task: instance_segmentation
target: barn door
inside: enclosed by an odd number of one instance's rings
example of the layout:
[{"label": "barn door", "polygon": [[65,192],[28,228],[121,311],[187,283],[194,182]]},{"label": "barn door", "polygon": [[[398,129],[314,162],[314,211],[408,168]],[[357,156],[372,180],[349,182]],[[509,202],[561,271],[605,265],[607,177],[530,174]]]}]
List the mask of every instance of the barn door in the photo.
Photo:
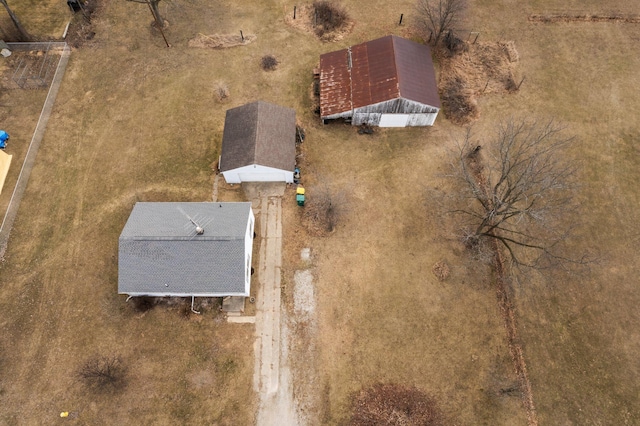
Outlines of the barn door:
[{"label": "barn door", "polygon": [[409,114],[382,114],[379,125],[381,127],[406,127],[410,116]]}]

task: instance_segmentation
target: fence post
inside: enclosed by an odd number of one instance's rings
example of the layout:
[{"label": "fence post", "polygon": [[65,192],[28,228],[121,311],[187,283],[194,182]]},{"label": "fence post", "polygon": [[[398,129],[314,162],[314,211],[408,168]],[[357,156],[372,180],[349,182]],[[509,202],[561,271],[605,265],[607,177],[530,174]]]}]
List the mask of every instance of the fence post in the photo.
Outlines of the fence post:
[{"label": "fence post", "polygon": [[398,25],[402,25],[403,18],[403,14],[401,12],[399,23]]}]

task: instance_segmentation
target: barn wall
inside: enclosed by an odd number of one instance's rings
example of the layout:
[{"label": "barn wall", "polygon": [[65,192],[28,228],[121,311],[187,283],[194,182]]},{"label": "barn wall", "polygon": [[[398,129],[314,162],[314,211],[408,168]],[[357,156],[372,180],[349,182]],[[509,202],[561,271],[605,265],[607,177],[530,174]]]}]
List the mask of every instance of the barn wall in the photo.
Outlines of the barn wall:
[{"label": "barn wall", "polygon": [[280,182],[293,183],[293,170],[289,171],[258,165],[250,165],[226,171],[222,173],[227,183],[235,183],[260,181],[263,182]]},{"label": "barn wall", "polygon": [[[399,127],[426,126],[433,125],[440,109],[431,106],[400,98],[393,100],[357,108],[352,111],[348,111],[340,114],[336,114],[322,118],[328,120],[351,117],[351,123],[356,126],[365,124],[370,126]],[[381,125],[382,115],[397,114],[407,115],[406,123],[402,125],[395,124],[390,126],[384,125],[384,121],[397,123],[401,118],[392,118],[383,120],[383,125]]]},{"label": "barn wall", "polygon": [[352,120],[352,125],[361,125],[365,124],[371,126],[378,126],[381,118],[382,114],[378,113],[354,113]]},{"label": "barn wall", "polygon": [[354,109],[354,113],[379,113],[406,114],[429,113],[437,113],[439,109],[429,105],[423,104],[413,101],[401,98],[399,98],[379,103],[365,106]]}]

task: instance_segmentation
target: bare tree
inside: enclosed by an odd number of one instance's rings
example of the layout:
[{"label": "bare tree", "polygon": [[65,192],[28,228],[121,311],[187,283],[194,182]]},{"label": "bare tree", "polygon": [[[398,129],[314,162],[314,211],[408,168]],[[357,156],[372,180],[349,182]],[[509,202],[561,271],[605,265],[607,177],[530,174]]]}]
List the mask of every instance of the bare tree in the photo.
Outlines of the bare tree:
[{"label": "bare tree", "polygon": [[312,189],[305,211],[305,215],[309,222],[319,229],[321,233],[330,232],[334,231],[346,209],[347,200],[344,192],[338,191],[331,191],[327,185],[321,185]]},{"label": "bare tree", "polygon": [[160,29],[164,28],[164,20],[161,15],[159,11],[159,4],[160,0],[126,0],[132,2],[148,4],[155,21],[155,25]]},{"label": "bare tree", "polygon": [[86,361],[79,371],[78,376],[86,385],[97,390],[105,390],[118,388],[124,384],[124,378],[126,371],[119,356],[95,356]]},{"label": "bare tree", "polygon": [[6,0],[0,0],[0,2],[5,8],[19,35],[20,39],[19,41],[31,41],[32,37],[22,25],[16,15],[8,5]]},{"label": "bare tree", "polygon": [[456,30],[456,28],[460,23],[467,8],[467,0],[417,0],[417,24],[424,33],[426,39],[434,46],[438,46],[445,36]]},{"label": "bare tree", "polygon": [[563,244],[574,229],[575,222],[570,216],[576,211],[573,196],[576,187],[574,178],[576,167],[566,152],[575,139],[563,135],[563,129],[552,121],[544,122],[510,119],[499,126],[495,135],[481,145],[472,139],[470,131],[459,145],[455,160],[452,165],[453,175],[460,183],[460,192],[453,195],[457,205],[450,210],[463,218],[463,240],[468,247],[481,250],[495,243],[503,247],[514,265],[542,268],[567,262],[576,263],[587,263],[585,258],[572,258],[565,250]]}]

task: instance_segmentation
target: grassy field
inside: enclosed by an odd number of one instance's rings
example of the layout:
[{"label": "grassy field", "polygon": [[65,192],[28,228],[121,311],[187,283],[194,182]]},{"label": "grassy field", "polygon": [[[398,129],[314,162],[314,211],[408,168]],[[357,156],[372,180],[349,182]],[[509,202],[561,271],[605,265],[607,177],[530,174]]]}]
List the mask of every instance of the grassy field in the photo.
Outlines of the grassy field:
[{"label": "grassy field", "polygon": [[[253,424],[257,405],[252,389],[253,327],[224,322],[214,303],[203,307],[203,316],[183,315],[183,306],[159,306],[146,313],[137,312],[117,292],[117,239],[135,201],[210,201],[213,169],[219,154],[225,110],[258,99],[293,107],[308,136],[304,144],[303,179],[311,199],[322,184],[347,196],[337,231],[324,238],[310,235],[292,195],[284,201],[285,263],[283,274],[285,308],[292,308],[292,283],[301,247],[311,247],[317,304],[316,322],[293,327],[291,354],[296,395],[310,424],[346,424],[351,393],[377,381],[414,385],[434,396],[451,424],[526,424],[519,395],[500,392],[514,385],[515,376],[488,267],[470,262],[461,245],[445,236],[454,224],[439,214],[426,195],[440,180],[452,142],[465,131],[440,116],[432,129],[384,129],[369,137],[341,124],[322,126],[312,111],[309,92],[318,54],[390,33],[412,36],[408,26],[396,27],[400,12],[411,16],[413,1],[343,2],[355,21],[353,31],[338,43],[324,44],[284,22],[296,2],[162,1],[161,11],[170,23],[166,33],[171,49],[149,27],[151,17],[145,5],[111,0],[94,22],[96,35],[85,47],[73,51],[0,271],[0,424],[51,424],[63,410],[76,413],[83,424]],[[502,116],[515,114],[557,118],[579,139],[574,158],[581,164],[584,231],[575,242],[576,251],[592,246],[601,256],[590,275],[572,278],[532,274],[515,291],[520,332],[541,424],[636,424],[640,422],[638,351],[640,347],[637,283],[638,265],[633,248],[640,238],[637,214],[639,112],[640,26],[632,24],[586,23],[540,24],[527,21],[528,14],[559,10],[634,13],[632,1],[609,2],[603,11],[599,2],[530,1],[524,9],[515,1],[471,1],[468,26],[486,40],[514,40],[520,55],[519,72],[527,78],[518,94],[481,97],[476,133],[485,135]],[[28,143],[44,95],[42,91],[2,91],[0,115],[14,128],[10,146],[17,153]],[[118,354],[128,369],[126,387],[112,392],[89,391],[77,377],[77,370],[94,354]],[[186,43],[198,34],[235,34],[241,31],[258,36],[250,45],[223,50],[189,49]],[[452,275],[442,283],[430,272],[437,261],[447,261]],[[264,72],[258,64],[264,54],[274,54],[281,62],[276,71]],[[240,189],[224,187],[220,199],[242,200]],[[215,87],[227,85],[231,97],[220,103]],[[33,33],[56,34],[58,23]]]}]

